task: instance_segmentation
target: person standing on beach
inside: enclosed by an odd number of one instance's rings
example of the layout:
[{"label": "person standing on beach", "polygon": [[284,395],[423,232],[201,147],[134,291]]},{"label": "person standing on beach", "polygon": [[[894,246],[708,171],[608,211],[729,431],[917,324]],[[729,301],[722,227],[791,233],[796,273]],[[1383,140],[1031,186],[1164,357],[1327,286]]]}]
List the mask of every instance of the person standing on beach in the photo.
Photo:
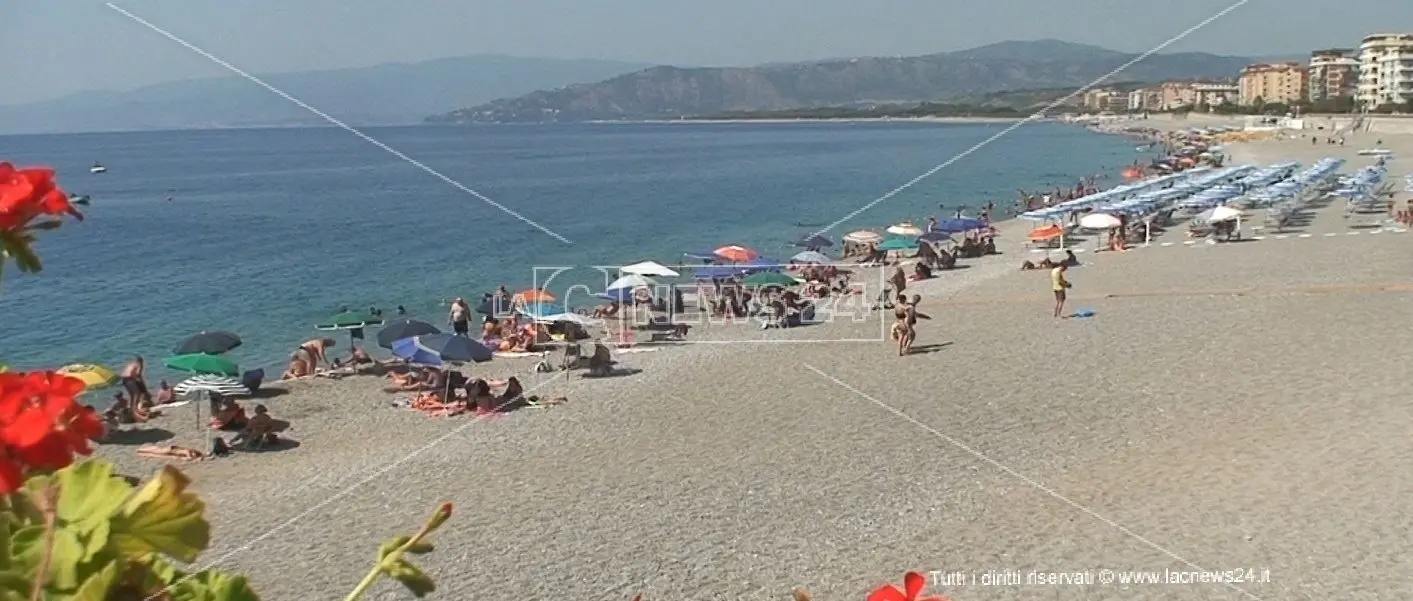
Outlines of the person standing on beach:
[{"label": "person standing on beach", "polygon": [[451,305],[449,316],[449,322],[451,323],[455,335],[469,338],[470,309],[463,297],[457,297]]},{"label": "person standing on beach", "polygon": [[123,388],[128,394],[129,400],[135,405],[143,403],[149,403],[153,400],[145,382],[145,362],[142,356],[134,356],[133,360],[126,365],[120,375]]},{"label": "person standing on beach", "polygon": [[1067,291],[1071,286],[1065,275],[1068,268],[1068,263],[1062,263],[1051,270],[1052,289],[1053,289],[1055,301],[1054,310],[1054,318],[1060,318],[1062,316],[1067,295]]}]

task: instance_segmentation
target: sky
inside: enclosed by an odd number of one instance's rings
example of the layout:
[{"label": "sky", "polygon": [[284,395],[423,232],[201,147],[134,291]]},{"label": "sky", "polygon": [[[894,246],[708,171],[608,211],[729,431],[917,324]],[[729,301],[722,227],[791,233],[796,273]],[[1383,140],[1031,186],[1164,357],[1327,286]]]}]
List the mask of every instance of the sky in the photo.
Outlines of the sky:
[{"label": "sky", "polygon": [[[720,66],[858,56],[918,55],[967,48],[1005,40],[1055,38],[1133,52],[1145,52],[1225,8],[1237,0],[1192,0],[1158,4],[1133,0],[878,0],[874,2],[817,0],[113,0],[116,5],[250,73],[267,73],[364,66],[478,54],[566,58],[599,58],[658,64]],[[221,67],[105,6],[104,0],[0,0],[0,57],[15,71],[0,88],[0,105],[43,100],[78,91],[128,89],[160,82],[228,75]],[[1356,46],[1364,35],[1396,25],[1413,32],[1413,0],[1362,0],[1355,10],[1338,9],[1328,0],[1250,0],[1243,6],[1164,50],[1243,55],[1301,55],[1314,48]]]}]

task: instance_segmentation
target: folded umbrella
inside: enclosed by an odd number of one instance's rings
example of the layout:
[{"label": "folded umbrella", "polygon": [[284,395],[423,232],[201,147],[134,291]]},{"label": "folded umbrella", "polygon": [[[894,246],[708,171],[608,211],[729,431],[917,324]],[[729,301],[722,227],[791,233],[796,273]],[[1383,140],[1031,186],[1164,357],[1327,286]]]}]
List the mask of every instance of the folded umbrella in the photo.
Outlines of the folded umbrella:
[{"label": "folded umbrella", "polygon": [[236,334],[226,331],[203,331],[188,338],[173,350],[173,354],[179,355],[197,353],[202,353],[216,355],[225,353],[238,347],[242,344],[242,339]]},{"label": "folded umbrella", "polygon": [[391,349],[395,341],[420,335],[441,333],[439,329],[426,322],[409,319],[399,319],[387,324],[381,328],[377,336],[377,342],[380,347]]}]

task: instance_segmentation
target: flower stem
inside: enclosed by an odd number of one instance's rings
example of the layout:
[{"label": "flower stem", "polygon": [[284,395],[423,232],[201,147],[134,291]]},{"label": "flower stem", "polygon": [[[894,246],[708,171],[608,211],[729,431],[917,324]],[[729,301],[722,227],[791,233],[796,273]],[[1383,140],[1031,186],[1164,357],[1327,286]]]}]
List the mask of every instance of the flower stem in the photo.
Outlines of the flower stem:
[{"label": "flower stem", "polygon": [[450,516],[451,504],[446,504],[441,507],[417,533],[384,557],[369,571],[354,589],[345,599],[345,601],[357,601],[381,578],[387,569],[397,564],[407,550],[419,544],[442,524]]},{"label": "flower stem", "polygon": [[44,522],[44,530],[42,554],[30,595],[30,601],[41,601],[44,597],[44,590],[53,558],[57,526],[57,504],[59,493],[59,488],[56,482],[51,481],[46,486],[42,493],[41,499]]}]

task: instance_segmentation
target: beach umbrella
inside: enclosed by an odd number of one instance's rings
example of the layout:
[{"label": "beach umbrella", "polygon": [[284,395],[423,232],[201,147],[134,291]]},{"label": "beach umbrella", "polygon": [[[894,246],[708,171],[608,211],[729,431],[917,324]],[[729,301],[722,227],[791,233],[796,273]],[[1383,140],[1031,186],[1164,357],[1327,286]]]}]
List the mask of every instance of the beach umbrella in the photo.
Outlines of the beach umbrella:
[{"label": "beach umbrella", "polygon": [[556,300],[556,297],[546,291],[538,289],[529,289],[516,294],[512,299],[528,303],[533,303],[552,302]]},{"label": "beach umbrella", "polygon": [[950,243],[954,242],[952,239],[947,233],[938,231],[931,231],[925,233],[918,237],[918,240],[934,243]]},{"label": "beach umbrella", "polygon": [[384,322],[382,318],[370,314],[345,311],[334,315],[316,324],[316,329],[323,330],[355,330],[367,327],[382,325]]},{"label": "beach umbrella", "polygon": [[394,341],[420,335],[441,333],[439,329],[428,323],[410,319],[400,319],[389,323],[382,327],[377,336],[377,342],[380,347],[391,349]]},{"label": "beach umbrella", "polygon": [[979,219],[962,217],[962,218],[951,219],[940,222],[936,228],[937,231],[952,232],[962,232],[971,230],[982,229],[989,227],[988,223]]},{"label": "beach umbrella", "polygon": [[833,246],[832,241],[818,233],[813,233],[805,236],[798,240],[792,242],[792,246],[811,248],[820,248]]},{"label": "beach umbrella", "polygon": [[536,321],[550,323],[573,323],[587,328],[598,324],[600,320],[598,320],[575,313],[560,313],[553,315],[549,315],[536,319]]},{"label": "beach umbrella", "polygon": [[95,390],[107,387],[117,382],[119,378],[114,372],[103,366],[92,364],[70,364],[57,369],[57,373],[77,379],[83,382],[86,390]]},{"label": "beach umbrella", "polygon": [[645,261],[637,263],[619,268],[620,274],[631,275],[636,275],[652,277],[679,277],[679,273],[661,264],[651,261]]},{"label": "beach umbrella", "polygon": [[708,261],[715,261],[720,259],[713,251],[702,251],[698,250],[696,251],[687,251],[683,253],[684,258]]},{"label": "beach umbrella", "polygon": [[878,249],[884,251],[900,251],[909,250],[917,248],[918,244],[917,240],[904,237],[891,237],[878,244]]},{"label": "beach umbrella", "polygon": [[621,277],[615,280],[606,287],[606,290],[613,290],[625,288],[630,289],[653,286],[655,283],[645,277],[635,274],[630,274]]},{"label": "beach umbrella", "polygon": [[175,370],[195,374],[239,376],[239,369],[235,363],[224,357],[199,353],[172,356],[166,359],[164,363],[166,367]]},{"label": "beach umbrella", "polygon": [[346,311],[336,314],[316,325],[316,329],[323,330],[349,330],[351,344],[363,337],[363,329],[370,326],[378,326],[384,323],[382,318],[366,313],[358,313],[350,311]]},{"label": "beach umbrella", "polygon": [[1226,206],[1217,206],[1203,213],[1201,218],[1209,223],[1216,223],[1237,220],[1242,216],[1239,210]]},{"label": "beach umbrella", "polygon": [[[521,304],[515,308],[515,312],[535,318],[547,315],[557,314],[563,311],[559,307],[548,303],[537,303],[533,304]],[[629,289],[630,294],[632,289]]]},{"label": "beach umbrella", "polygon": [[793,261],[803,263],[818,263],[823,264],[832,261],[829,257],[816,251],[806,251],[797,254],[790,258]]},{"label": "beach umbrella", "polygon": [[[434,365],[444,363],[484,362],[492,359],[494,353],[484,345],[469,338],[442,333],[416,336],[394,342],[392,350],[393,354],[413,362]],[[428,362],[428,358],[436,359]]]},{"label": "beach umbrella", "polygon": [[[619,288],[617,289],[611,289],[596,295],[597,297],[614,302],[630,304],[634,302],[634,290],[630,288]],[[549,315],[549,312],[544,315]]]},{"label": "beach umbrella", "polygon": [[747,272],[764,271],[777,271],[784,267],[780,261],[763,257],[758,257],[738,264],[737,267],[744,268]]},{"label": "beach umbrella", "polygon": [[733,266],[705,266],[694,270],[694,278],[700,280],[710,280],[727,279],[745,274],[745,269]]},{"label": "beach umbrella", "polygon": [[900,236],[916,237],[922,235],[925,231],[909,222],[904,222],[887,227],[885,231],[888,233]]},{"label": "beach umbrella", "polygon": [[798,285],[800,283],[794,278],[787,275],[775,272],[760,272],[751,275],[744,278],[743,283],[748,286],[778,286],[785,287]]},{"label": "beach umbrella", "polygon": [[736,262],[745,262],[760,257],[757,252],[745,247],[737,245],[727,245],[714,250],[713,254],[725,260]]},{"label": "beach umbrella", "polygon": [[875,232],[864,230],[860,230],[845,235],[843,239],[850,242],[865,244],[874,243],[882,241],[883,236]]},{"label": "beach umbrella", "polygon": [[199,375],[183,381],[173,387],[173,394],[184,396],[201,391],[211,392],[230,397],[241,396],[250,396],[251,392],[248,387],[238,380],[232,377],[215,375]]},{"label": "beach umbrella", "polygon": [[196,353],[201,353],[217,355],[222,354],[240,346],[243,340],[237,335],[227,331],[203,331],[190,337],[176,347],[172,352],[177,355]]},{"label": "beach umbrella", "polygon": [[1104,213],[1090,213],[1081,218],[1079,224],[1081,227],[1089,229],[1102,230],[1120,227],[1121,223],[1120,219],[1112,215]]}]

